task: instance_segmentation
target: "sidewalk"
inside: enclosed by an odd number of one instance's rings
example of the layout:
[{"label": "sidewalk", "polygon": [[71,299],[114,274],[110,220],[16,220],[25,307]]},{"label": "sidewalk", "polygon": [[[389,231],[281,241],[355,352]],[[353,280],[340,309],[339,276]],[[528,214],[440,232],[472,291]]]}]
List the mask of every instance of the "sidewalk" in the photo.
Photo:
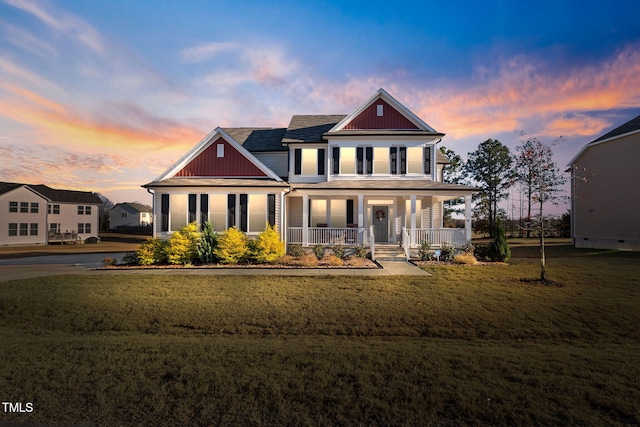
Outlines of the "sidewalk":
[{"label": "sidewalk", "polygon": [[216,268],[202,269],[196,268],[174,269],[102,269],[98,270],[76,265],[47,264],[31,265],[0,265],[0,282],[29,278],[62,275],[124,275],[214,275],[233,275],[242,276],[249,275],[272,276],[376,276],[401,275],[416,276],[416,275],[431,276],[429,273],[409,263],[402,261],[380,261],[381,269],[272,269],[250,268]]}]

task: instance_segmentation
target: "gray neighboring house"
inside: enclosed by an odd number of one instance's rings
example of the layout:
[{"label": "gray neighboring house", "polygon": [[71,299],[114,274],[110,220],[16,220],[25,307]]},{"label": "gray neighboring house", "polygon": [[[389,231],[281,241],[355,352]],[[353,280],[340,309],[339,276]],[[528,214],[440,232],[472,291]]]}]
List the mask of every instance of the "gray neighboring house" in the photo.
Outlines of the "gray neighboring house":
[{"label": "gray neighboring house", "polygon": [[640,251],[640,177],[637,164],[640,157],[640,115],[587,144],[570,162],[572,202],[572,235],[575,246],[581,248],[596,248]]},{"label": "gray neighboring house", "polygon": [[109,230],[116,230],[120,227],[124,226],[129,227],[143,227],[150,226],[152,222],[152,217],[153,207],[139,203],[125,203],[117,203],[110,211],[109,220]]}]

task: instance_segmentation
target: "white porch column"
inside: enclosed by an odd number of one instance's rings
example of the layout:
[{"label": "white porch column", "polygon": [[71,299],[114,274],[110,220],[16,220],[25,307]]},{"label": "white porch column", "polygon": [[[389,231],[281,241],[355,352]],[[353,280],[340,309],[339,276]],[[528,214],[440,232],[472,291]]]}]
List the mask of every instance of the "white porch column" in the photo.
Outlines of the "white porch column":
[{"label": "white porch column", "polygon": [[472,216],[471,215],[471,203],[472,197],[471,195],[467,195],[466,197],[465,195],[465,231],[467,243],[470,243],[472,238],[471,221]]},{"label": "white porch column", "polygon": [[417,195],[413,194],[410,197],[411,211],[410,224],[411,228],[410,235],[410,244],[412,245],[416,243],[416,196]]},{"label": "white porch column", "polygon": [[358,224],[357,222],[358,228],[358,240],[360,243],[364,243],[364,236],[365,234],[363,230],[362,230],[364,226],[364,198],[363,194],[359,194],[358,197]]},{"label": "white porch column", "polygon": [[[280,206],[278,222],[277,220],[276,222],[278,225],[281,239],[284,243],[286,248],[288,244],[288,225],[285,221],[286,217],[285,200],[285,196],[284,192],[280,192]],[[277,208],[275,213],[278,213]]]},{"label": "white porch column", "polygon": [[309,196],[305,194],[303,197],[303,213],[302,236],[302,245],[307,248],[308,245],[308,235],[309,213]]}]

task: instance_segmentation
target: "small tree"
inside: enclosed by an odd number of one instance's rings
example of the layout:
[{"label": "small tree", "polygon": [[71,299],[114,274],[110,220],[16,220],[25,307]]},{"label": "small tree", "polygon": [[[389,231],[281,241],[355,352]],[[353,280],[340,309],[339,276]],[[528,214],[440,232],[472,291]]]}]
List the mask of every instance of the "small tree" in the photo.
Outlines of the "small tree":
[{"label": "small tree", "polygon": [[231,227],[218,235],[218,244],[215,250],[215,254],[221,262],[229,264],[236,264],[246,259],[250,254],[247,236],[235,227]]},{"label": "small tree", "polygon": [[507,262],[510,258],[510,249],[508,244],[504,227],[502,221],[498,218],[496,226],[496,231],[494,239],[489,245],[488,250],[488,255],[491,260],[495,262]]},{"label": "small tree", "polygon": [[273,263],[283,256],[285,255],[285,248],[284,243],[280,238],[280,236],[273,226],[266,224],[265,228],[257,237],[254,245],[256,253],[255,254],[256,261],[263,263]]},{"label": "small tree", "polygon": [[193,222],[183,227],[179,231],[172,234],[168,241],[167,252],[167,259],[170,264],[191,264],[197,257],[197,250],[201,235],[195,222]]},{"label": "small tree", "polygon": [[216,262],[217,258],[215,254],[215,250],[217,246],[217,236],[215,231],[211,222],[207,221],[203,226],[202,235],[198,247],[197,252],[199,261],[204,264],[210,264]]}]

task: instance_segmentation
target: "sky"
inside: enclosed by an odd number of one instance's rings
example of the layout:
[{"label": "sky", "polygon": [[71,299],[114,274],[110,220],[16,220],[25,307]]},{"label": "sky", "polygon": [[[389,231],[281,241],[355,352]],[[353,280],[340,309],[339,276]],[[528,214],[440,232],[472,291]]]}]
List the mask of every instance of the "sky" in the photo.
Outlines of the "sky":
[{"label": "sky", "polygon": [[216,127],[250,126],[285,127],[293,114],[349,114],[382,87],[436,130],[446,134],[441,144],[466,158],[482,141],[494,137],[513,150],[521,143],[521,131],[548,144],[563,140],[553,147],[557,164],[563,169],[583,145],[640,114],[640,1],[459,1],[455,2],[379,1],[319,1],[109,0],[0,0],[0,181],[22,182],[101,193],[114,202],[151,202],[151,196],[139,186],[152,181]]}]

